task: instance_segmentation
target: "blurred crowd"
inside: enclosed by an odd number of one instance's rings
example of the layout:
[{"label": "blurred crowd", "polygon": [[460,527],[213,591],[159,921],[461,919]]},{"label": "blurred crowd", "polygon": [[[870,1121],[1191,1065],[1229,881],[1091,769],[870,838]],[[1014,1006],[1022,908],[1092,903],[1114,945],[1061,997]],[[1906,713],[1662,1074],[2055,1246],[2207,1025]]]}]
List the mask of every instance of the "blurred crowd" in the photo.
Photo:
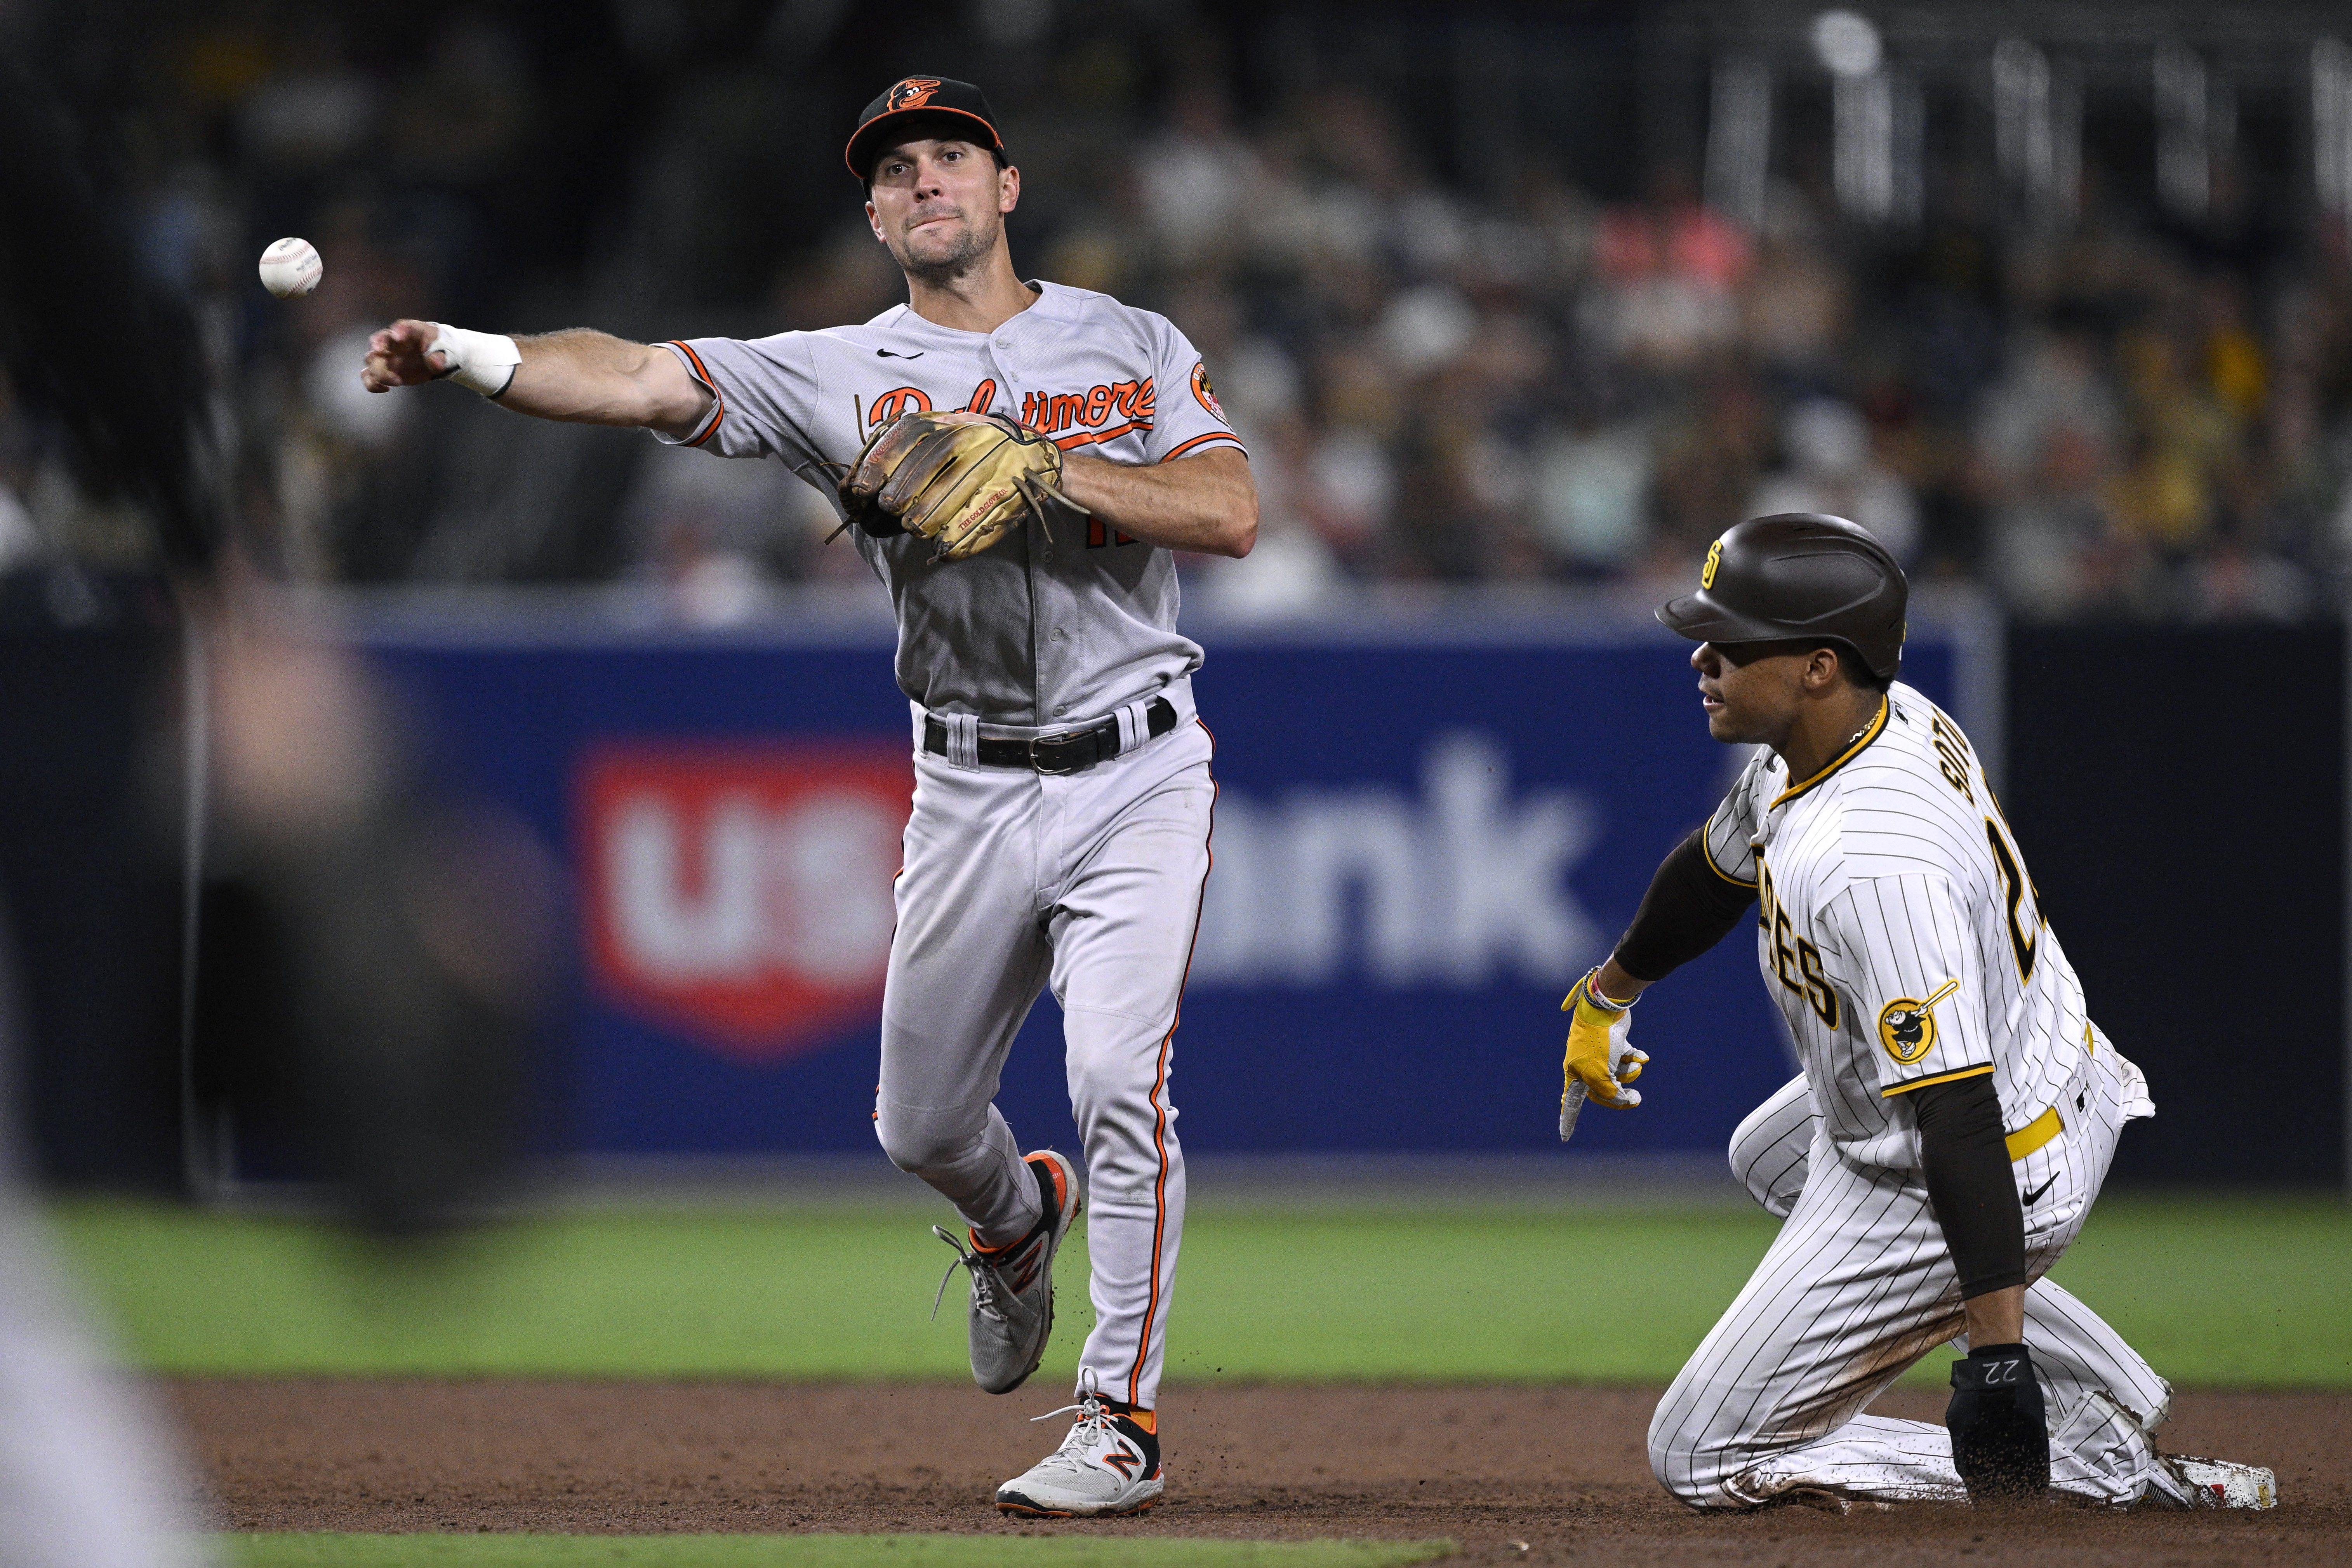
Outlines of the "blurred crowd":
[{"label": "blurred crowd", "polygon": [[[2218,170],[2213,216],[2193,232],[2155,222],[2086,175],[2080,219],[2059,232],[2005,229],[1952,174],[1920,226],[1896,233],[1842,220],[1824,177],[1777,179],[1752,228],[1699,204],[1695,169],[1654,168],[1632,199],[1600,201],[1538,154],[1505,182],[1448,181],[1389,100],[1362,87],[1307,87],[1244,114],[1215,69],[1185,69],[1118,98],[1009,89],[997,102],[1028,191],[1014,227],[1016,266],[1165,311],[1193,339],[1250,449],[1265,505],[1260,547],[1246,562],[1189,563],[1200,594],[1239,614],[1305,610],[1368,582],[1654,584],[1685,577],[1706,541],[1739,517],[1789,509],[1838,511],[1876,530],[1919,578],[1979,583],[2023,616],[2295,619],[2339,609],[2352,522],[2352,281],[2341,233],[2250,197]],[[551,58],[545,32],[457,9],[396,58],[362,57],[331,16],[289,30],[192,25],[158,39],[129,154],[137,238],[151,270],[195,301],[220,373],[232,481],[264,567],[304,581],[644,581],[702,620],[754,614],[774,583],[857,576],[822,500],[774,465],[722,464],[609,433],[538,433],[452,393],[373,398],[355,379],[366,331],[403,313],[511,331],[585,321],[633,335],[769,331],[862,320],[904,298],[898,274],[864,227],[826,111],[781,117],[747,77],[690,115],[643,107],[627,52]],[[49,458],[36,427],[0,406],[0,561],[55,552],[115,564],[136,536]],[[257,288],[251,260],[271,237],[310,237],[328,264],[319,294],[285,307]],[[823,199],[762,206],[758,169],[827,170]]]},{"label": "blurred crowd", "polygon": [[1227,405],[1248,434],[1281,569],[1252,585],[1278,597],[1345,578],[1680,580],[1727,520],[1783,510],[1832,510],[1872,527],[1918,576],[1979,580],[2022,615],[2296,618],[2332,606],[2352,510],[2352,284],[2340,245],[2296,254],[2134,227],[2097,210],[2068,234],[2008,238],[1951,222],[1898,240],[1839,225],[1825,194],[1778,184],[1756,233],[1701,206],[1670,173],[1639,203],[1603,206],[1538,174],[1501,204],[1433,184],[1378,102],[1345,92],[1312,99],[1253,136],[1234,126],[1213,91],[1182,94],[1130,166],[1132,224],[1113,219],[1063,245],[1111,288],[1144,277],[1208,353]]}]

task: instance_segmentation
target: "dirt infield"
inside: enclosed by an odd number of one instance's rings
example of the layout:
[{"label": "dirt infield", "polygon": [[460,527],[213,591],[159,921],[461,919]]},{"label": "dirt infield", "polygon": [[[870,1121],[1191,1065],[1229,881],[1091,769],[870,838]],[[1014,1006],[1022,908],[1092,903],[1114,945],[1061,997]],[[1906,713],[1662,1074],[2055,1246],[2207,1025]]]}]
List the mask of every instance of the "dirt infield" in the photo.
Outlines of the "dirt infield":
[{"label": "dirt infield", "polygon": [[[994,1486],[1058,1442],[1066,1418],[1029,1425],[1055,1403],[1050,1389],[994,1400],[966,1385],[186,1380],[168,1384],[227,1527],[244,1530],[621,1532],[1060,1531],[1266,1538],[1328,1536],[1454,1537],[1474,1563],[1911,1563],[2214,1564],[2352,1563],[2352,1394],[2190,1393],[2179,1398],[2167,1447],[2273,1464],[2280,1475],[2283,1506],[2262,1516],[2040,1508],[2005,1514],[1932,1505],[1844,1517],[1793,1506],[1738,1517],[1694,1514],[1667,1500],[1648,1474],[1643,1444],[1655,1391],[1581,1388],[1192,1387],[1170,1391],[1162,1407],[1171,1489],[1160,1510],[1134,1521],[1014,1526],[985,1506]],[[1899,1391],[1878,1406],[1892,1415],[1937,1415],[1938,1397]]]}]

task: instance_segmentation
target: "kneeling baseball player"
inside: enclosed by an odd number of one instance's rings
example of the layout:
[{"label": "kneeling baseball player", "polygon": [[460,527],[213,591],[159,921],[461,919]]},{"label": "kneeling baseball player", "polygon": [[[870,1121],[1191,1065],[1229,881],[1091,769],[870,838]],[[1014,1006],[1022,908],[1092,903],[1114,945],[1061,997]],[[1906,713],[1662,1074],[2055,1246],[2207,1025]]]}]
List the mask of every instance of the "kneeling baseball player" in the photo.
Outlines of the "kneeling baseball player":
[{"label": "kneeling baseball player", "polygon": [[[2141,1073],[2098,1032],[1971,742],[1946,713],[1897,680],[1908,586],[1895,561],[1864,528],[1832,516],[1787,513],[1738,524],[1707,552],[1699,591],[1659,609],[1662,623],[1701,644],[1692,658],[1711,736],[1759,748],[1716,814],[1667,857],[1615,952],[1570,991],[1562,1138],[1586,1099],[1626,1107],[1645,1057],[1626,1044],[1632,1007],[1645,988],[1711,947],[1754,908],[1764,982],[1792,1033],[1804,1070],[1744,1121],[1731,1142],[1736,1173],[1784,1226],[1753,1276],[1662,1399],[1648,1436],[1654,1472],[1674,1495],[1696,1508],[1739,1509],[1806,1495],[1831,1502],[2040,1498],[2049,1489],[2116,1506],[2152,1496],[2182,1507],[2272,1507],[2276,1486],[2267,1468],[2158,1454],[2152,1435],[2168,1415],[2170,1385],[2086,1306],[2043,1277],[2080,1231],[2127,1121],[2154,1113]],[[1876,1394],[1947,1341],[1964,1344],[1945,1426],[1864,1414]]]},{"label": "kneeling baseball player", "polygon": [[[1004,234],[1022,186],[980,89],[948,78],[908,77],[869,104],[845,151],[874,233],[906,275],[910,299],[865,323],[754,340],[698,339],[646,346],[582,329],[520,340],[407,320],[375,334],[362,378],[376,392],[449,376],[520,414],[649,428],[662,439],[726,458],[778,460],[837,497],[844,528],[891,595],[898,621],[898,682],[909,699],[915,784],[885,988],[875,1131],[890,1159],[954,1203],[962,1234],[937,1230],[970,1273],[969,1356],[981,1387],[1010,1394],[1041,1365],[1054,1321],[1053,1261],[1087,1199],[1096,1321],[1079,1360],[1075,1423],[1059,1449],[996,1491],[1004,1512],[1060,1517],[1126,1514],[1152,1506],[1163,1490],[1155,1404],[1184,1211],[1185,1173],[1170,1091],[1172,1038],[1209,863],[1212,739],[1195,716],[1190,679],[1202,651],[1177,630],[1176,550],[1241,556],[1253,546],[1258,507],[1245,452],[1221,411],[1201,357],[1171,322],[1097,293],[1017,277]],[[1048,984],[1065,1011],[1067,1079],[1090,1184],[1083,1199],[1073,1161],[1054,1150],[1024,1151],[992,1101],[1013,1037]]]}]

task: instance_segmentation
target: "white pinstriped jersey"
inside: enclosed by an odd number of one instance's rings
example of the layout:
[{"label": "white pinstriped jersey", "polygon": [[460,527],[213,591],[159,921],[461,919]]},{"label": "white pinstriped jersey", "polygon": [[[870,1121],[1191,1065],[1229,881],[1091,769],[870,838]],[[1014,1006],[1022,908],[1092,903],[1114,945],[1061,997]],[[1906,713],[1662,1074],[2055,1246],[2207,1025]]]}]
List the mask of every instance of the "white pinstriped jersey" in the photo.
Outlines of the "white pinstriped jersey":
[{"label": "white pinstriped jersey", "polygon": [[1706,826],[1707,855],[1719,874],[1759,890],[1759,954],[1767,987],[1787,1019],[1816,1103],[1833,1139],[1852,1160],[1907,1172],[1919,1169],[1918,1137],[1906,1093],[1928,1084],[1990,1073],[2009,1131],[2022,1129],[2058,1100],[2084,1060],[2087,1018],[2080,983],[2040,911],[2038,894],[1972,748],[1957,723],[1913,689],[1896,682],[1872,723],[1823,771],[1791,786],[1783,760],[1761,748]]},{"label": "white pinstriped jersey", "polygon": [[[902,304],[862,324],[751,340],[697,339],[665,345],[715,397],[706,420],[679,442],[730,458],[777,458],[831,497],[838,465],[855,464],[871,430],[908,409],[1007,413],[1051,436],[1058,446],[1130,464],[1154,464],[1240,443],[1223,415],[1199,353],[1167,319],[1098,293],[1043,282],[1036,301],[987,333],[931,323]],[[849,536],[889,590],[898,622],[898,679],[906,695],[932,712],[973,714],[993,725],[1055,729],[1095,720],[1159,692],[1200,667],[1202,649],[1177,631],[1179,591],[1172,554],[1055,504],[1048,524],[1034,520],[996,545],[962,562],[933,563],[931,542],[901,535],[877,540],[854,529]]]}]

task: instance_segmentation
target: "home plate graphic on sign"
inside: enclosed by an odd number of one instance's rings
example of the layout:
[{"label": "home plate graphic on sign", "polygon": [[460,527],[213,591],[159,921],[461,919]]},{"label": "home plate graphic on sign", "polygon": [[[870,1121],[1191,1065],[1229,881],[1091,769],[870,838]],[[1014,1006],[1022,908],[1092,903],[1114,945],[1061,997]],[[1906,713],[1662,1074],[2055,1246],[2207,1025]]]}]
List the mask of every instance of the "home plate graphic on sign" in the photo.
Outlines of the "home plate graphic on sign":
[{"label": "home plate graphic on sign", "polygon": [[741,1063],[782,1062],[877,1014],[895,918],[892,894],[913,787],[903,742],[769,745],[697,742],[610,743],[588,754],[577,773],[575,804],[586,953],[595,984],[617,1005]]}]

